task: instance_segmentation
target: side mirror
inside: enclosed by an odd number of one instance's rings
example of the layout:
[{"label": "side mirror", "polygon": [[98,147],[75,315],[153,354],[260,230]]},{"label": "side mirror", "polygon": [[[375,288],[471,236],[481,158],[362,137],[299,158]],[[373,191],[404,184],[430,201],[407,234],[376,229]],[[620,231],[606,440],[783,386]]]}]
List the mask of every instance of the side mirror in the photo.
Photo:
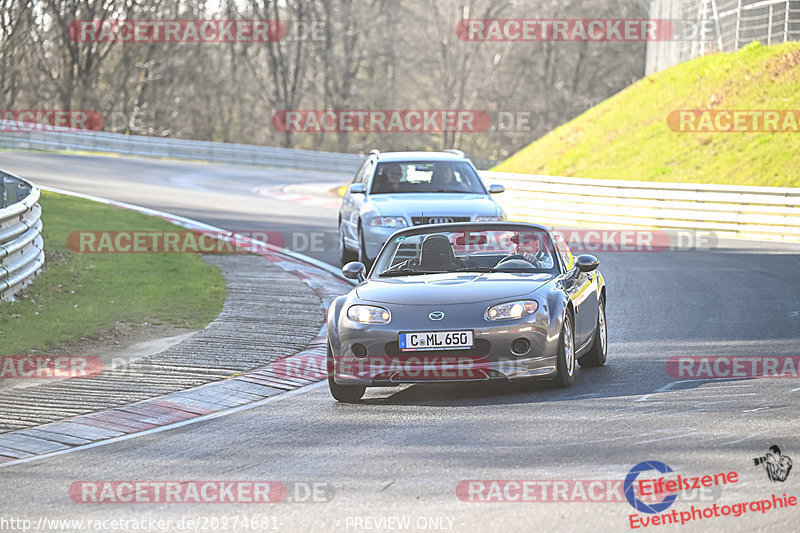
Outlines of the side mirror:
[{"label": "side mirror", "polygon": [[505,187],[503,185],[497,184],[491,184],[489,188],[489,193],[492,194],[497,194],[502,193],[505,191]]},{"label": "side mirror", "polygon": [[356,279],[360,282],[363,282],[366,276],[366,269],[365,265],[360,262],[349,262],[343,266],[342,271],[343,276],[348,279]]},{"label": "side mirror", "polygon": [[576,259],[576,264],[578,268],[581,272],[589,272],[593,271],[597,269],[599,265],[599,260],[595,256],[587,254],[581,254]]},{"label": "side mirror", "polygon": [[365,187],[363,183],[354,183],[354,184],[349,185],[348,190],[350,194],[365,194]]}]

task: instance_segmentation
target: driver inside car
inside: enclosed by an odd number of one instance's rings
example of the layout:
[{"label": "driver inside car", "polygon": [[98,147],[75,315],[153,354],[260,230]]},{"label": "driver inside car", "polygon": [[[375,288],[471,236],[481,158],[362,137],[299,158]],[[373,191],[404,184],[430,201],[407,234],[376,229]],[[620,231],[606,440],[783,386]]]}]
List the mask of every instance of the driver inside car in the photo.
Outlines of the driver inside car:
[{"label": "driver inside car", "polygon": [[431,180],[434,190],[446,192],[451,191],[462,191],[463,187],[456,177],[452,166],[448,164],[438,164],[434,165],[434,169]]},{"label": "driver inside car", "polygon": [[512,252],[508,257],[516,255],[528,262],[536,268],[551,268],[552,266],[549,259],[549,255],[540,249],[540,240],[534,237],[517,232],[509,238],[512,244]]}]

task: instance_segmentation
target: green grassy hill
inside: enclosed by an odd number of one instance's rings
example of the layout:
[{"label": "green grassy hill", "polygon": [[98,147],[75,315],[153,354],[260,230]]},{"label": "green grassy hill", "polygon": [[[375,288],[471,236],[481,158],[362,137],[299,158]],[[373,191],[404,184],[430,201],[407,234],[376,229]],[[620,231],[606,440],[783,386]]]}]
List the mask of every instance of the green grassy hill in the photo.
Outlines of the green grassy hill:
[{"label": "green grassy hill", "polygon": [[800,43],[793,42],[769,47],[754,43],[736,52],[707,55],[671,68],[643,79],[536,141],[493,169],[499,171],[593,178],[681,182],[800,187],[800,132],[725,132],[705,133],[672,131],[666,120],[671,111],[699,109],[724,110],[800,110]]}]

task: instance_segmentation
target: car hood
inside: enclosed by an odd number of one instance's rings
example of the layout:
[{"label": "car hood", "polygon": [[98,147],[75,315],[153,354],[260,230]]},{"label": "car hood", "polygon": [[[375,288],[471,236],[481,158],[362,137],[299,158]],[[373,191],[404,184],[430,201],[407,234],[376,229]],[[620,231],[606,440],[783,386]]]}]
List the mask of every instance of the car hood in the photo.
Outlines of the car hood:
[{"label": "car hood", "polygon": [[393,216],[403,215],[407,217],[427,215],[432,216],[438,215],[459,216],[485,215],[492,216],[498,214],[499,207],[489,196],[478,194],[439,193],[404,193],[400,194],[384,194],[370,195],[368,203],[382,215]]},{"label": "car hood", "polygon": [[403,305],[462,304],[486,301],[497,301],[525,297],[551,280],[554,276],[550,274],[492,273],[447,273],[379,279],[371,279],[356,288],[356,294],[362,301]]}]

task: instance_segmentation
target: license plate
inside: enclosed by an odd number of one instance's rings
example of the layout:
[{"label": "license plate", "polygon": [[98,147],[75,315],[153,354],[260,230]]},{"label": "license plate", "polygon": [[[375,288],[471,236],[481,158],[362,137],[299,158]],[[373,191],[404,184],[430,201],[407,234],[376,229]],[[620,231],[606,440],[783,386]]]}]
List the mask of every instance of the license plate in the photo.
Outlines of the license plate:
[{"label": "license plate", "polygon": [[441,331],[429,332],[411,332],[399,334],[399,344],[401,350],[406,351],[442,350],[471,348],[473,345],[473,331]]}]

